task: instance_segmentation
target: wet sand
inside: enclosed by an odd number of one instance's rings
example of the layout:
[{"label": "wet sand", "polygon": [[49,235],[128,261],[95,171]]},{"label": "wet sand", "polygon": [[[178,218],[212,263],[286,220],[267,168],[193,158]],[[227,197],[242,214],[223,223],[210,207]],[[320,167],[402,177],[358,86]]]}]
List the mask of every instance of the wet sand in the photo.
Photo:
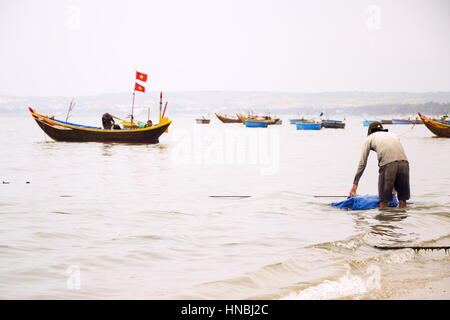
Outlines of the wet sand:
[{"label": "wet sand", "polygon": [[436,281],[429,282],[422,286],[414,290],[408,292],[395,294],[390,297],[389,300],[450,300],[450,278],[444,278],[444,279]]}]

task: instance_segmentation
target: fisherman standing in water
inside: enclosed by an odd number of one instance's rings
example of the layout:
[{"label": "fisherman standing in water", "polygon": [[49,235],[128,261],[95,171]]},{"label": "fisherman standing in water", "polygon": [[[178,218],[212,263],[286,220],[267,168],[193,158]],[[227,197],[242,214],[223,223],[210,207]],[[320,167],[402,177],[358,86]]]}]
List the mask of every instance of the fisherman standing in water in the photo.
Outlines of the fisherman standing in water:
[{"label": "fisherman standing in water", "polygon": [[380,122],[375,121],[370,124],[368,130],[368,137],[364,140],[363,149],[358,167],[350,193],[350,197],[355,197],[359,181],[365,169],[370,149],[377,153],[379,169],[378,191],[380,204],[380,208],[385,208],[388,202],[392,200],[392,195],[394,188],[397,192],[400,207],[406,207],[406,202],[410,197],[409,170],[409,163],[404,151],[403,147],[397,135],[390,133],[384,128]]}]

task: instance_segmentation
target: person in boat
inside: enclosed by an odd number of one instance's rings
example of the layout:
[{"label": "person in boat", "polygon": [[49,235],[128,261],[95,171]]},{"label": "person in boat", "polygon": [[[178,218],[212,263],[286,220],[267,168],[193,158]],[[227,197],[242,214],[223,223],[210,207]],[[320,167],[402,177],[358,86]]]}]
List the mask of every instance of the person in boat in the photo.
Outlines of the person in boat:
[{"label": "person in boat", "polygon": [[104,129],[106,129],[110,130],[115,124],[115,122],[112,115],[108,113],[104,113],[102,117],[102,122]]},{"label": "person in boat", "polygon": [[150,120],[148,120],[146,124],[146,127],[152,127],[152,121]]},{"label": "person in boat", "polygon": [[376,121],[370,124],[368,130],[368,137],[364,140],[363,148],[357,171],[355,175],[353,185],[350,191],[350,197],[355,196],[357,191],[359,181],[365,169],[370,150],[374,150],[377,154],[379,170],[378,189],[380,208],[386,207],[388,202],[391,201],[393,191],[397,193],[400,207],[406,207],[406,202],[410,197],[409,168],[409,163],[403,147],[397,135],[389,132],[384,128],[380,122]]}]

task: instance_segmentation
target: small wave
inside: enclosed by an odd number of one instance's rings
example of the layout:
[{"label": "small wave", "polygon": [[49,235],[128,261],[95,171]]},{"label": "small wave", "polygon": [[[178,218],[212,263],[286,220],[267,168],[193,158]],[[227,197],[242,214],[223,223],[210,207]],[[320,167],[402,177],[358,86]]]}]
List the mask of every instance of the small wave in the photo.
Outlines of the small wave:
[{"label": "small wave", "polygon": [[352,275],[346,275],[335,281],[326,280],[316,286],[310,287],[301,291],[293,293],[281,299],[282,300],[324,300],[335,299],[364,294],[368,292],[368,287],[366,282],[367,281],[358,276]]},{"label": "small wave", "polygon": [[132,235],[134,236],[118,237],[117,237],[110,239],[114,241],[121,240],[165,240],[166,238],[162,236],[158,235]]},{"label": "small wave", "polygon": [[306,248],[313,248],[324,249],[334,251],[347,250],[354,251],[363,246],[370,246],[370,235],[367,233],[361,233],[350,237],[348,239],[322,243],[310,245]]},{"label": "small wave", "polygon": [[53,211],[49,213],[56,214],[70,214],[72,213],[61,211]]},{"label": "small wave", "polygon": [[81,235],[72,233],[53,232],[49,232],[39,231],[33,233],[33,237],[51,239],[58,239],[77,238],[81,238]]}]

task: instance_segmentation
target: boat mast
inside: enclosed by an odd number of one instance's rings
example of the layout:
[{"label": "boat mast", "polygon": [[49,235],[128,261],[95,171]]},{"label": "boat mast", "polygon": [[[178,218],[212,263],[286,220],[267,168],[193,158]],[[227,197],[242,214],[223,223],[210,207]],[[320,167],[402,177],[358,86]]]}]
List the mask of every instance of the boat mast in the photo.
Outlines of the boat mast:
[{"label": "boat mast", "polygon": [[133,123],[134,116],[133,118],[134,112],[134,107],[135,95],[135,91],[134,89],[132,96],[133,94],[132,104],[132,108],[131,119],[131,123]]},{"label": "boat mast", "polygon": [[164,93],[160,92],[160,99],[159,114],[159,123],[161,123],[162,113],[162,102],[163,94]]},{"label": "boat mast", "polygon": [[66,118],[66,122],[68,121],[69,115],[72,110],[73,109],[75,105],[74,101],[74,97],[70,103]]}]

